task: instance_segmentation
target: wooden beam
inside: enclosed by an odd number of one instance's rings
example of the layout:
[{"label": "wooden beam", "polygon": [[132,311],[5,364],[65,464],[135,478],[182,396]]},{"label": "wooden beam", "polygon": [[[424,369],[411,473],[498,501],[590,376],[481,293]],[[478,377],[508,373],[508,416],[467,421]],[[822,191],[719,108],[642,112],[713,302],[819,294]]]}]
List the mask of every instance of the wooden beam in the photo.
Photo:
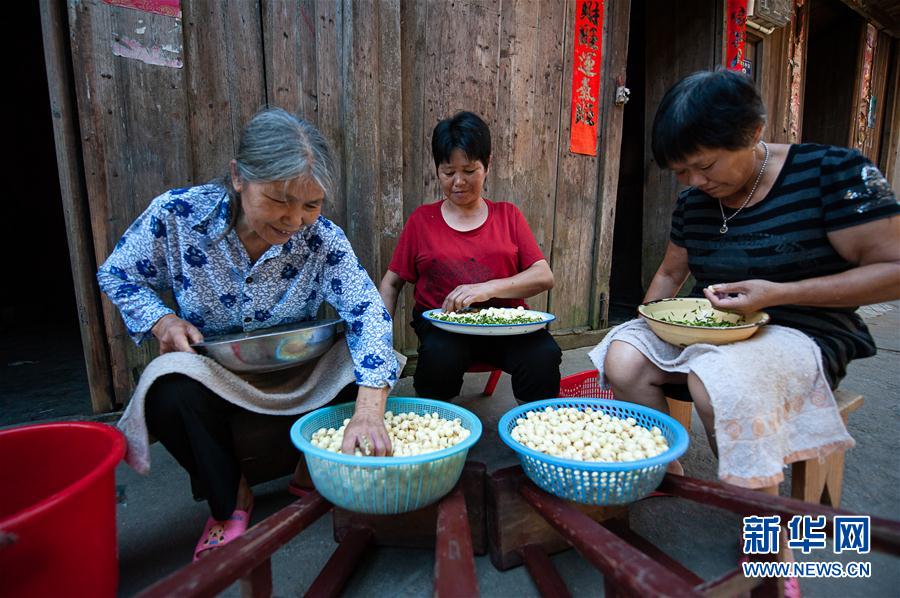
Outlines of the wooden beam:
[{"label": "wooden beam", "polygon": [[[696,586],[707,598],[729,598],[744,595],[749,592],[755,598],[761,598],[765,595],[777,597],[777,586],[780,578],[756,578],[744,576],[742,567],[737,567],[714,579]],[[770,590],[767,594],[766,590]]]},{"label": "wooden beam", "polygon": [[608,325],[609,292],[613,247],[615,217],[622,143],[624,103],[616,103],[616,89],[626,84],[631,5],[631,0],[606,0],[604,25],[604,74],[600,87],[601,99],[600,144],[601,152],[598,173],[598,190],[594,232],[592,292],[590,296],[590,325],[594,330]]},{"label": "wooden beam", "polygon": [[[832,519],[835,515],[854,516],[859,514],[844,510],[806,502],[791,498],[773,496],[760,492],[721,483],[667,474],[657,490],[706,505],[721,508],[743,515],[769,516],[780,515],[784,521],[795,515],[824,516]],[[870,517],[871,543],[872,548],[889,554],[900,555],[900,522],[876,517]],[[826,526],[826,532],[830,534],[834,531],[831,526]]]},{"label": "wooden beam", "polygon": [[895,0],[842,0],[842,2],[855,11],[866,20],[872,23],[880,29],[886,30],[889,34],[895,38],[900,38],[900,9],[898,9]]},{"label": "wooden beam", "polygon": [[340,596],[344,587],[351,577],[359,564],[368,551],[373,539],[373,534],[370,529],[359,527],[349,532],[322,569],[305,594],[305,598],[336,598]]},{"label": "wooden beam", "polygon": [[438,506],[438,514],[436,530],[434,582],[434,598],[471,598],[479,595],[472,543],[472,536],[467,515],[465,496],[458,484],[451,493],[441,500]]},{"label": "wooden beam", "polygon": [[272,554],[331,509],[331,505],[315,491],[291,504],[252,527],[240,537],[213,551],[207,556],[186,566],[142,591],[138,596],[142,598],[197,597],[215,596],[236,581],[249,575],[258,576],[257,568],[270,558]]},{"label": "wooden beam", "polygon": [[[434,504],[408,513],[389,515],[375,515],[351,512],[340,508],[335,508],[333,514],[334,539],[341,543],[350,531],[357,527],[365,527],[373,531],[373,544],[380,546],[432,549],[435,545],[439,505]],[[459,483],[465,497],[474,553],[478,555],[486,554],[487,550],[485,511],[486,468],[484,464],[470,461],[465,464]]]},{"label": "wooden beam", "polygon": [[542,491],[529,482],[521,486],[520,492],[527,502],[588,561],[601,571],[605,580],[609,580],[612,585],[630,595],[679,597],[702,596],[694,587],[653,559],[632,546],[563,500]]},{"label": "wooden beam", "polygon": [[248,575],[241,579],[239,584],[242,598],[268,598],[272,596],[273,592],[271,564],[271,559],[266,559],[252,570]]},{"label": "wooden beam", "polygon": [[627,526],[627,522],[620,522],[616,521],[607,525],[608,529],[629,544],[668,569],[690,585],[694,586],[705,583],[703,579],[661,550],[647,539],[633,531]]},{"label": "wooden beam", "polygon": [[539,545],[527,545],[520,550],[525,565],[542,598],[570,598],[571,594],[562,578],[549,557]]},{"label": "wooden beam", "polygon": [[[565,538],[559,533],[525,501],[519,490],[523,484],[531,484],[519,465],[496,471],[488,476],[487,519],[491,561],[497,569],[503,571],[523,563],[522,550],[527,546],[538,546],[547,554],[552,554],[572,548]],[[603,521],[627,516],[627,506],[598,506],[567,503],[590,519],[596,521]]]},{"label": "wooden beam", "polygon": [[77,108],[71,83],[72,77],[68,44],[69,32],[65,3],[48,0],[41,0],[40,7],[44,51],[56,150],[58,172],[77,307],[78,317],[93,412],[98,413],[112,411],[115,404],[104,323],[95,275],[96,269],[87,195],[83,174],[83,164],[81,160]]}]

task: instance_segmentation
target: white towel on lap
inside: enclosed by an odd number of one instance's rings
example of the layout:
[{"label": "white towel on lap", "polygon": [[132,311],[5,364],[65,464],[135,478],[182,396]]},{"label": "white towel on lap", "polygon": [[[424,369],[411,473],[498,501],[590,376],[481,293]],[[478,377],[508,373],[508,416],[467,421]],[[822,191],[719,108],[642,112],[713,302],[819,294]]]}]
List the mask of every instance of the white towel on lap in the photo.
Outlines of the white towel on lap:
[{"label": "white towel on lap", "polygon": [[710,396],[715,416],[715,431],[719,454],[718,476],[722,481],[748,488],[768,487],[782,482],[784,464],[815,457],[823,458],[833,451],[852,447],[855,443],[846,430],[823,372],[820,349],[808,336],[794,329],[773,325],[765,326],[748,340],[726,345],[697,344],[681,348],[663,341],[652,332],[644,320],[639,318],[616,327],[588,355],[601,373],[610,343],[619,340],[634,346],[659,368],[668,372],[695,373],[705,386]]},{"label": "white towel on lap", "polygon": [[[254,412],[271,415],[296,415],[310,411],[331,401],[346,385],[355,382],[354,366],[345,341],[341,336],[328,351],[315,361],[285,370],[255,375],[237,375],[209,358],[196,354],[181,352],[166,353],[151,361],[143,372],[131,399],[117,426],[125,435],[127,442],[126,462],[140,473],[147,474],[150,468],[149,440],[144,409],[146,394],[155,380],[168,374],[182,374],[196,380],[227,401]],[[407,359],[395,351],[400,371]]]}]

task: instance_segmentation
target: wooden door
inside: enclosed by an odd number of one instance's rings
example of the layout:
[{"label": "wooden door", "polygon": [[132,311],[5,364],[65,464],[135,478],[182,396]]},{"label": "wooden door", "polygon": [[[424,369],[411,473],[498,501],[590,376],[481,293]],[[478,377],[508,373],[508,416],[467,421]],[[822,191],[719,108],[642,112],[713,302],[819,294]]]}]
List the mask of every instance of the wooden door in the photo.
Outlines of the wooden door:
[{"label": "wooden door", "polygon": [[652,124],[656,109],[665,92],[680,79],[698,70],[711,70],[720,64],[722,31],[722,3],[702,0],[690,0],[679,2],[655,2],[647,8],[646,63],[645,145],[642,251],[641,274],[645,290],[662,260],[668,241],[671,216],[679,187],[672,172],[659,168],[650,151]]}]

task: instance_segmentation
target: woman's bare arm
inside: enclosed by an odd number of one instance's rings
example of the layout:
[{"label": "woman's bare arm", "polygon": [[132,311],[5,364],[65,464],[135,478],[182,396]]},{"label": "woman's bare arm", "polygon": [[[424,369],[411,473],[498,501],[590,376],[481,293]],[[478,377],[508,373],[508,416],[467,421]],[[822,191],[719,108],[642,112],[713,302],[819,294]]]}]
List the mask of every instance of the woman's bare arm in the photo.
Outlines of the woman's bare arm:
[{"label": "woman's bare arm", "polygon": [[760,280],[750,280],[727,284],[718,284],[704,291],[715,307],[746,313],[772,306],[788,304],[821,307],[849,307],[900,299],[900,215],[828,233],[828,238],[835,250],[846,260],[857,265],[842,273],[783,283]]},{"label": "woman's bare arm", "polygon": [[387,270],[379,286],[378,290],[389,314],[393,317],[395,314],[397,300],[405,282],[402,278],[391,270]]},{"label": "woman's bare arm", "polygon": [[660,299],[674,297],[678,292],[690,273],[689,268],[687,250],[669,241],[663,260],[653,277],[644,298],[644,303]]}]

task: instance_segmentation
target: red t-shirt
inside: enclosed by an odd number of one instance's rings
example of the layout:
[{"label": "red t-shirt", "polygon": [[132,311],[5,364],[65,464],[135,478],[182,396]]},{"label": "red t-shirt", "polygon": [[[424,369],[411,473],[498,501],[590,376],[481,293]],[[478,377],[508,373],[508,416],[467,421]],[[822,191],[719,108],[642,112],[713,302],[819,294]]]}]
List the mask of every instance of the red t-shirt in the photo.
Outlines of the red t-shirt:
[{"label": "red t-shirt", "polygon": [[[513,203],[485,201],[489,210],[486,221],[476,229],[463,232],[451,228],[444,219],[441,212],[442,201],[420,206],[412,213],[401,234],[388,269],[406,281],[414,284],[414,296],[417,307],[421,309],[439,308],[448,294],[459,285],[510,277],[523,271],[538,261],[545,259],[524,217]],[[499,307],[514,307],[525,304],[524,299],[493,299],[483,304]]]}]

